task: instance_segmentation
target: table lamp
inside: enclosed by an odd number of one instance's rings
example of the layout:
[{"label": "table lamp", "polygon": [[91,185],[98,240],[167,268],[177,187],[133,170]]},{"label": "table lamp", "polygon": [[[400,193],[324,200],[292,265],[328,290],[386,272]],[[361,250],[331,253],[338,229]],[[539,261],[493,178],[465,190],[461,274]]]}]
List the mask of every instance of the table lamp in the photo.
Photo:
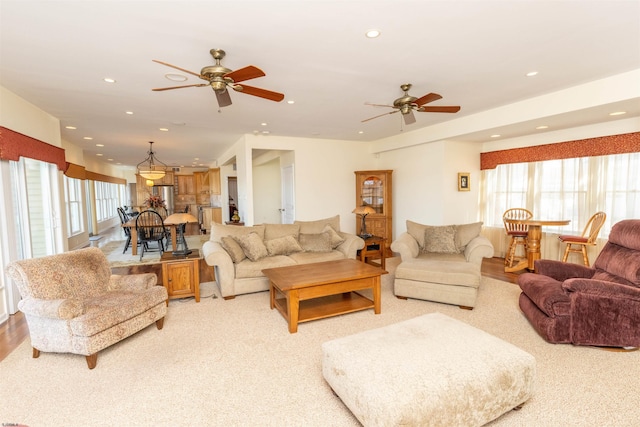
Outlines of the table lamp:
[{"label": "table lamp", "polygon": [[366,229],[366,215],[377,212],[371,207],[366,205],[362,205],[354,209],[352,212],[362,217],[361,228],[359,236],[364,239],[367,238],[372,237],[372,234],[369,234]]},{"label": "table lamp", "polygon": [[184,236],[183,225],[187,223],[197,223],[198,219],[192,215],[188,213],[175,213],[170,215],[164,220],[164,224],[169,225],[175,225],[179,232],[175,250],[171,253],[175,256],[185,256],[193,252],[188,248],[186,240]]}]

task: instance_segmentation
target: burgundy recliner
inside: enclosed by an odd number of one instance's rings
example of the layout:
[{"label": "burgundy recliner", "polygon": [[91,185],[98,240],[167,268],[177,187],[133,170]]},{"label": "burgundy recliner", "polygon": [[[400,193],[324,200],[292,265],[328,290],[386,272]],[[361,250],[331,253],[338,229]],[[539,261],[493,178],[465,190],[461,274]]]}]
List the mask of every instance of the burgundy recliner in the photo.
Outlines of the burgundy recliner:
[{"label": "burgundy recliner", "polygon": [[538,260],[535,264],[537,273],[524,273],[517,279],[522,292],[519,299],[519,306],[536,331],[548,342],[613,347],[640,347],[640,220],[634,219],[621,221],[613,226],[608,241],[592,267],[550,260]]}]

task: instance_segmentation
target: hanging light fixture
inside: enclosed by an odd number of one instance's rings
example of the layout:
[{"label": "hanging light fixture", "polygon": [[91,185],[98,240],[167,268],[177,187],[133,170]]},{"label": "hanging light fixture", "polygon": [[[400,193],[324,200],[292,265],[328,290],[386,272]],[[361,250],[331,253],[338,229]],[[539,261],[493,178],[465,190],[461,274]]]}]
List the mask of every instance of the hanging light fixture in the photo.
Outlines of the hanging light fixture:
[{"label": "hanging light fixture", "polygon": [[154,157],[154,153],[152,148],[153,142],[149,141],[150,147],[148,153],[148,157],[143,161],[137,165],[137,171],[139,175],[148,180],[156,180],[164,177],[166,173],[167,165],[160,161]]}]

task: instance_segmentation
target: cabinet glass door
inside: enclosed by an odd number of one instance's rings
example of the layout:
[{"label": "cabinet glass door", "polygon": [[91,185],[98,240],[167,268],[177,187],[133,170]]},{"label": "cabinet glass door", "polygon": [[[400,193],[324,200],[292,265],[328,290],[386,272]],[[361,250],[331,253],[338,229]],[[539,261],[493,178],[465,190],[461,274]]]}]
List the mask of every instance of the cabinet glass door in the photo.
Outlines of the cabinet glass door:
[{"label": "cabinet glass door", "polygon": [[361,192],[362,205],[367,205],[373,208],[377,213],[382,214],[384,213],[384,183],[379,177],[373,176],[368,176],[363,180]]}]

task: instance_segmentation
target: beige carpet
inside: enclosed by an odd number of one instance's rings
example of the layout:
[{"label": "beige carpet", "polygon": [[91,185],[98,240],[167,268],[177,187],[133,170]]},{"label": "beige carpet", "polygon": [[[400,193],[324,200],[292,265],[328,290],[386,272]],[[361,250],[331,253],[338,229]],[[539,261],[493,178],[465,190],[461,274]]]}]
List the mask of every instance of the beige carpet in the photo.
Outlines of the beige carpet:
[{"label": "beige carpet", "polygon": [[[640,351],[625,353],[611,352],[594,348],[547,344],[533,331],[517,306],[518,289],[516,285],[485,278],[481,286],[478,305],[472,312],[457,307],[417,300],[399,300],[392,296],[392,275],[385,275],[383,279],[382,313],[375,316],[371,310],[300,324],[298,334],[288,334],[286,322],[277,311],[269,310],[268,292],[240,296],[233,300],[206,298],[197,303],[192,299],[171,301],[163,330],[159,331],[153,326],[101,352],[95,370],[88,370],[83,356],[43,353],[39,359],[32,359],[28,339],[0,364],[0,423],[24,423],[30,427],[55,426],[358,426],[357,422],[326,384],[321,373],[321,342],[437,311],[465,322],[506,340],[535,356],[538,370],[534,395],[520,411],[511,411],[493,422],[492,426],[637,426],[640,414],[637,395],[640,372]],[[214,283],[202,285],[202,295],[220,294]],[[392,271],[397,263],[391,259],[387,266]]]}]

